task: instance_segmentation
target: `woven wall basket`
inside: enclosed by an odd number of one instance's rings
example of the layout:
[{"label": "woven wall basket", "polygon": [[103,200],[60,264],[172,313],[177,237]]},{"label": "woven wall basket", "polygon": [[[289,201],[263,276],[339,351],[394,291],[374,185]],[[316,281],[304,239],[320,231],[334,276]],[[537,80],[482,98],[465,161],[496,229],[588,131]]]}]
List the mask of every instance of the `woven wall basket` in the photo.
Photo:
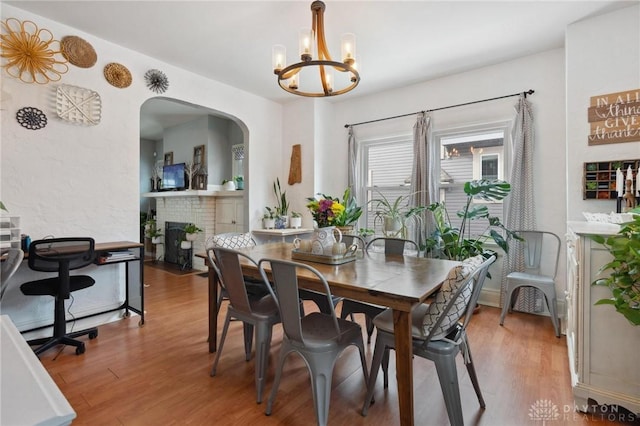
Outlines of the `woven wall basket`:
[{"label": "woven wall basket", "polygon": [[125,88],[129,86],[132,81],[132,77],[130,72],[124,65],[117,63],[110,63],[104,67],[104,74],[105,78],[109,83],[115,87],[120,88]]},{"label": "woven wall basket", "polygon": [[64,36],[61,41],[61,53],[70,63],[81,68],[89,68],[96,64],[97,59],[97,55],[92,45],[80,37],[74,36]]}]

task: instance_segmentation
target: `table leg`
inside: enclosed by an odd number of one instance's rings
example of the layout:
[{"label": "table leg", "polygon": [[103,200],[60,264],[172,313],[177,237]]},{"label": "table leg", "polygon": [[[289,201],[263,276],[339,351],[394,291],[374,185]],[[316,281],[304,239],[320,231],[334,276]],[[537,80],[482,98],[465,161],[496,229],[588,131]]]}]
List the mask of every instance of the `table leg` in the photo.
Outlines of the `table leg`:
[{"label": "table leg", "polygon": [[218,292],[218,278],[214,268],[210,265],[208,265],[208,285],[209,307],[209,337],[208,335],[209,349],[210,353],[216,352],[217,336],[217,322],[218,310],[217,306]]},{"label": "table leg", "polygon": [[396,376],[397,380],[400,422],[401,425],[414,425],[413,390],[413,370],[412,347],[411,324],[411,313],[393,309],[394,323],[395,344],[396,358]]}]

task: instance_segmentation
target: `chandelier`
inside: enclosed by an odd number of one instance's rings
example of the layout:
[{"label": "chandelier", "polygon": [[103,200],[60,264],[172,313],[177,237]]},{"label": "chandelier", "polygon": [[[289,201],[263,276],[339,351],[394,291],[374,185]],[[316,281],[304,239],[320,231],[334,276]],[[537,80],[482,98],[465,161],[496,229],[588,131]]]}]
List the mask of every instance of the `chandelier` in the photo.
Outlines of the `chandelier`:
[{"label": "chandelier", "polygon": [[[288,92],[301,96],[314,97],[334,96],[349,92],[357,86],[360,80],[355,61],[355,35],[349,33],[342,36],[341,62],[335,61],[330,56],[325,39],[324,24],[324,16],[325,4],[318,0],[311,3],[312,18],[312,30],[305,29],[300,31],[299,46],[299,52],[301,61],[287,66],[286,61],[286,50],[284,46],[278,45],[273,46],[272,55],[273,69],[278,78],[278,83],[280,87]],[[334,70],[338,72],[337,79],[334,79]]]}]

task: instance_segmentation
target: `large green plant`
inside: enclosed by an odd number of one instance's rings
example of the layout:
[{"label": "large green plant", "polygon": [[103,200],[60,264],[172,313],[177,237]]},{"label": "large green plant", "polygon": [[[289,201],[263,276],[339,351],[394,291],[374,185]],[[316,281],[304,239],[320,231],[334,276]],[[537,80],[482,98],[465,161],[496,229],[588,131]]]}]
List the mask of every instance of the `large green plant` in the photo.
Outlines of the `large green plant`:
[{"label": "large green plant", "polygon": [[[423,248],[431,257],[461,260],[480,254],[491,254],[494,252],[485,247],[485,243],[491,240],[508,253],[508,245],[507,241],[510,237],[521,240],[519,236],[505,227],[498,217],[490,216],[488,208],[485,204],[474,204],[472,200],[477,199],[493,202],[503,200],[510,192],[511,188],[509,183],[501,180],[475,180],[464,183],[464,192],[467,198],[464,207],[456,212],[457,216],[462,220],[459,228],[452,226],[449,213],[444,202],[433,203],[427,208],[433,213],[435,224],[435,231],[427,237]],[[473,237],[470,232],[470,221],[481,220],[487,220],[487,227],[485,232]]]},{"label": "large green plant", "polygon": [[618,233],[607,237],[599,235],[590,235],[592,240],[603,245],[613,255],[613,260],[600,268],[600,272],[611,271],[609,277],[598,279],[592,285],[608,286],[612,293],[612,298],[598,300],[595,305],[613,305],[617,312],[621,313],[630,323],[636,326],[640,325],[640,215],[635,215],[633,221],[622,225]]}]

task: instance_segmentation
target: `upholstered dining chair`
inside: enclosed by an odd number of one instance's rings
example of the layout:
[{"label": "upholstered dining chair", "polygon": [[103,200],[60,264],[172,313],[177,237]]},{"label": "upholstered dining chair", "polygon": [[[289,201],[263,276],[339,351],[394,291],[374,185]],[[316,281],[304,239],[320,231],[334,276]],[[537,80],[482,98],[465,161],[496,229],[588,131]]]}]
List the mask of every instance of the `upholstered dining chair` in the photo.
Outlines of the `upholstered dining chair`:
[{"label": "upholstered dining chair", "polygon": [[[238,249],[256,246],[256,242],[251,233],[228,232],[214,235],[207,240],[205,244],[205,248],[218,247],[233,249]],[[251,277],[245,277],[245,282],[248,294],[250,299],[259,299],[267,294],[266,290],[261,280],[257,280]],[[219,312],[223,300],[228,300],[228,294],[226,288],[220,284],[218,293],[217,308]]]},{"label": "upholstered dining chair", "polygon": [[[314,268],[305,264],[281,260],[263,259],[259,262],[260,273],[266,281],[265,265],[269,263],[280,313],[284,334],[273,386],[265,413],[270,416],[282,376],[284,363],[288,355],[295,352],[303,358],[309,371],[317,424],[323,426],[327,424],[329,409],[333,371],[337,358],[348,346],[353,345],[358,347],[364,376],[366,384],[368,376],[361,328],[357,323],[337,318],[331,300],[331,293],[326,279]],[[324,296],[329,303],[330,313],[312,312],[306,315],[302,314],[298,297],[298,276],[300,272],[313,274],[324,289]]]},{"label": "upholstered dining chair", "polygon": [[[495,260],[495,255],[485,260],[482,254],[468,259],[451,269],[432,303],[419,305],[412,312],[413,355],[432,360],[435,364],[450,422],[454,426],[464,426],[455,357],[461,352],[481,408],[486,406],[481,392],[472,358],[466,331],[489,267]],[[388,370],[389,350],[394,348],[395,341],[392,309],[387,309],[373,320],[377,330],[377,334],[367,392],[361,414],[366,416],[373,398],[378,371],[382,365],[384,377],[384,387],[388,387]]]},{"label": "upholstered dining chair", "polygon": [[245,359],[249,361],[251,354],[251,346],[247,344],[246,339],[251,337],[255,328],[256,363],[255,367],[256,399],[257,403],[261,403],[264,387],[273,326],[280,322],[280,318],[274,294],[268,281],[263,282],[267,295],[259,299],[249,299],[245,282],[239,260],[243,258],[255,264],[251,258],[235,250],[218,247],[214,247],[207,250],[210,261],[226,289],[229,299],[229,303],[219,346],[211,371],[211,376],[216,376],[217,368],[223,349],[231,318],[243,321],[245,341]]},{"label": "upholstered dining chair", "polygon": [[522,287],[533,287],[541,291],[547,305],[556,336],[560,338],[560,321],[557,310],[557,301],[555,283],[561,242],[559,237],[555,234],[547,231],[515,231],[524,241],[512,241],[508,256],[515,256],[523,252],[524,259],[523,270],[509,272],[506,277],[506,291],[500,318],[500,324],[502,327],[507,312],[512,310]]},{"label": "upholstered dining chair", "polygon": [[[361,313],[365,315],[367,334],[367,343],[370,343],[374,328],[372,320],[377,315],[383,312],[385,309],[384,307],[363,302],[347,299],[342,300],[341,318],[350,317],[353,322],[355,313]],[[398,255],[409,254],[416,255],[419,253],[418,246],[414,241],[406,239],[383,237],[379,237],[371,240],[365,247],[366,252],[382,245],[386,255]]]}]

